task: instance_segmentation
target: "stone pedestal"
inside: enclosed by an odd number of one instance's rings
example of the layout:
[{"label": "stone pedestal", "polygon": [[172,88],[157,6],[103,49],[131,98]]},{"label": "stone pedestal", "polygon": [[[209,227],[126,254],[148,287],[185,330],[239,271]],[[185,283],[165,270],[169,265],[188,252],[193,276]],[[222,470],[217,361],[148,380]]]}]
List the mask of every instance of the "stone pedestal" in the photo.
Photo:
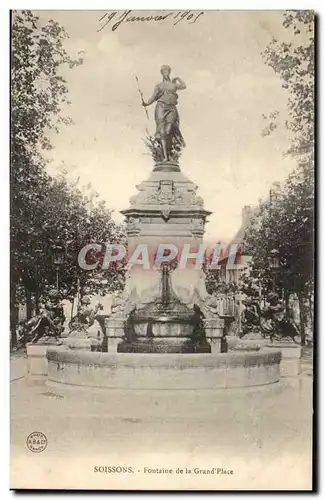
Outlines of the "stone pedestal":
[{"label": "stone pedestal", "polygon": [[67,338],[62,339],[62,344],[69,349],[88,350],[90,351],[94,339],[89,337],[87,329],[81,326],[72,331]]},{"label": "stone pedestal", "polygon": [[[134,297],[137,304],[144,304],[160,296],[159,284],[160,280],[160,274],[153,266],[159,245],[172,245],[173,252],[176,247],[177,257],[180,260],[184,246],[188,245],[191,252],[197,252],[203,241],[204,230],[206,221],[211,212],[205,209],[203,200],[197,193],[198,187],[184,175],[177,164],[166,162],[157,164],[148,178],[137,186],[138,193],[130,198],[130,207],[120,213],[126,216],[128,248],[130,256],[135,252],[139,245],[144,245],[148,253],[150,264],[150,269],[145,269],[140,265],[136,265],[131,268],[126,280],[126,287],[129,293]],[[180,265],[171,275],[171,282],[174,292],[181,302],[191,304],[195,298],[196,291],[200,284],[203,271],[195,266],[196,263],[190,260],[183,270]]]},{"label": "stone pedestal", "polygon": [[87,350],[91,351],[91,346],[92,342],[90,338],[89,339],[86,335],[80,336],[82,335],[78,336],[70,336],[63,340],[63,345],[68,348],[73,349],[83,350]]},{"label": "stone pedestal", "polygon": [[280,366],[281,377],[291,377],[298,376],[300,372],[301,347],[295,344],[287,342],[274,342],[267,346],[281,351],[282,356]]},{"label": "stone pedestal", "polygon": [[217,317],[214,318],[205,318],[203,321],[206,334],[206,338],[209,343],[211,347],[211,354],[221,353],[224,324],[224,321]]},{"label": "stone pedestal", "polygon": [[85,328],[81,327],[70,332],[69,331],[69,335],[62,339],[62,344],[66,347],[71,349],[90,350],[97,350],[101,348],[102,341],[102,337],[100,334],[100,326],[95,324],[91,326],[85,325]]},{"label": "stone pedestal", "polygon": [[60,336],[61,339],[66,338],[68,337],[70,332],[68,326],[66,326],[65,325],[64,330],[61,334],[61,338]]},{"label": "stone pedestal", "polygon": [[118,348],[118,344],[121,342],[125,335],[124,328],[125,317],[110,317],[106,319],[106,334],[108,341],[108,352],[111,353],[115,352],[116,354]]},{"label": "stone pedestal", "polygon": [[31,343],[27,344],[26,348],[27,352],[27,371],[26,375],[28,379],[36,380],[46,378],[48,369],[48,364],[46,354],[48,346],[55,346],[59,343],[54,339],[45,339],[35,344]]},{"label": "stone pedestal", "polygon": [[91,344],[91,350],[97,351],[101,351],[103,346],[103,334],[102,334],[100,325],[96,322],[91,326],[89,327],[87,331],[87,335],[90,340]]},{"label": "stone pedestal", "polygon": [[262,337],[261,333],[256,332],[252,332],[245,335],[241,338],[233,335],[231,336],[227,336],[227,340],[228,344],[230,350],[234,350],[238,347],[240,349],[246,346],[247,350],[253,350],[253,349],[266,347],[270,341]]}]

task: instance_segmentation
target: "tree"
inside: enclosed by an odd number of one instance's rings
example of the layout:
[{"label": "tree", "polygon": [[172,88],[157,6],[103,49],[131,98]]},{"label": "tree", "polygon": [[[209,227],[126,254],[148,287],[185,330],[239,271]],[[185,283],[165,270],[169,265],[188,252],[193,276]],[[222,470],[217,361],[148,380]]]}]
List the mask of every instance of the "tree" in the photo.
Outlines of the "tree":
[{"label": "tree", "polygon": [[[264,60],[275,72],[283,82],[282,86],[288,91],[288,100],[287,104],[289,119],[285,121],[285,125],[291,133],[291,144],[287,153],[296,157],[298,161],[313,163],[314,153],[314,69],[315,65],[314,48],[314,11],[303,10],[301,11],[288,11],[284,13],[283,27],[289,30],[293,36],[291,43],[281,42],[274,38],[262,54]],[[278,125],[280,114],[276,109],[269,117],[271,121],[263,132],[263,135],[269,135]]]},{"label": "tree", "polygon": [[30,11],[22,11],[12,13],[11,64],[11,140],[10,173],[11,188],[10,197],[11,219],[10,233],[11,239],[11,267],[10,292],[12,344],[16,343],[15,334],[17,319],[17,293],[21,280],[25,286],[28,314],[30,314],[30,277],[26,269],[33,268],[37,254],[39,242],[35,224],[37,220],[40,206],[46,197],[50,180],[44,169],[45,163],[41,153],[42,149],[50,149],[51,145],[47,135],[50,129],[58,131],[58,125],[62,123],[68,124],[71,120],[63,115],[61,108],[64,103],[68,103],[66,82],[60,74],[61,65],[67,65],[71,68],[82,63],[82,58],[72,60],[65,50],[63,44],[67,34],[62,26],[51,20],[41,26],[40,19]]},{"label": "tree", "polygon": [[279,253],[280,264],[275,277],[277,290],[282,290],[287,306],[290,294],[297,294],[299,301],[300,312],[303,317],[301,321],[302,340],[305,336],[306,304],[312,300],[313,285],[313,196],[308,184],[304,182],[303,175],[298,176],[298,172],[294,171],[283,185],[279,186],[272,193],[271,198],[260,203],[257,214],[251,222],[245,234],[246,251],[252,256],[252,275],[261,279],[266,294],[272,287],[273,271],[270,267],[269,259],[271,250],[276,249]]},{"label": "tree", "polygon": [[[99,196],[92,192],[88,198],[78,186],[78,182],[69,182],[64,172],[52,180],[46,201],[42,209],[42,215],[39,219],[40,230],[38,240],[42,242],[43,255],[45,260],[42,266],[42,277],[33,269],[32,273],[38,275],[38,282],[34,281],[39,290],[38,294],[40,298],[43,292],[47,293],[48,287],[55,283],[55,271],[50,257],[55,246],[61,247],[63,254],[63,261],[61,266],[59,283],[62,297],[73,302],[77,292],[78,284],[81,290],[85,287],[90,288],[91,292],[104,294],[108,291],[120,289],[124,283],[124,268],[122,262],[115,266],[111,266],[105,271],[101,271],[100,266],[98,270],[92,271],[87,271],[81,268],[78,263],[78,254],[85,245],[91,243],[97,243],[103,247],[98,261],[102,261],[105,249],[105,244],[117,243],[121,244],[125,242],[125,234],[123,226],[115,223],[112,218],[112,212],[108,209],[103,201],[92,201]],[[45,261],[49,262],[46,268]]]},{"label": "tree", "polygon": [[[72,183],[67,180],[64,172],[52,181],[52,186],[43,215],[41,223],[43,234],[40,236],[49,255],[54,245],[59,245],[63,250],[63,262],[60,274],[60,283],[61,293],[63,297],[72,301],[77,291],[78,282],[81,288],[90,288],[92,292],[104,294],[109,291],[121,289],[124,284],[124,271],[123,262],[102,271],[101,266],[105,250],[105,244],[124,243],[126,239],[123,225],[115,223],[112,217],[112,211],[107,208],[104,201],[92,201],[99,196],[91,191],[90,196],[86,196],[76,182]],[[95,243],[102,246],[102,251],[96,256],[95,261],[99,261],[98,269],[91,271],[87,271],[81,268],[78,263],[78,256],[81,249],[89,243]],[[52,284],[53,282],[53,265],[52,268]],[[102,280],[106,281],[104,286]]]},{"label": "tree", "polygon": [[[90,272],[81,268],[78,263],[78,255],[81,249],[88,243],[97,243],[102,245],[101,260],[104,254],[106,244],[125,242],[125,234],[122,226],[115,223],[112,218],[112,214],[103,201],[89,203],[89,199],[78,186],[78,181],[72,182],[67,180],[64,172],[52,179],[48,176],[46,185],[37,187],[44,189],[43,194],[36,209],[31,213],[33,229],[33,239],[23,247],[25,254],[20,253],[24,258],[18,263],[19,275],[26,294],[26,303],[29,297],[31,313],[31,298],[35,305],[37,314],[40,300],[45,301],[49,290],[56,285],[56,272],[53,262],[54,247],[61,248],[63,257],[59,272],[59,286],[62,299],[67,299],[73,302],[77,291],[86,287],[95,293],[104,293],[122,288],[124,283],[124,272],[123,261],[105,271]],[[90,199],[94,198],[97,194],[91,192]]]},{"label": "tree", "polygon": [[61,123],[70,124],[72,120],[62,114],[62,105],[65,103],[69,104],[66,80],[59,74],[63,64],[70,68],[82,64],[82,58],[74,59],[70,58],[65,49],[63,43],[68,36],[63,27],[53,20],[49,20],[45,25],[41,25],[39,18],[30,11],[13,12],[11,50],[12,54],[11,75],[11,97],[12,101],[11,116],[11,150],[13,159],[21,160],[22,153],[31,157],[40,156],[40,149],[52,149],[47,133],[52,129],[58,132],[58,127]]},{"label": "tree", "polygon": [[[121,288],[124,282],[123,262],[112,266],[105,272],[91,273],[80,268],[78,264],[78,253],[86,243],[123,243],[125,239],[124,228],[113,221],[111,212],[102,201],[98,201],[96,193],[90,192],[90,200],[76,182],[67,181],[66,171],[53,178],[47,172],[42,150],[53,148],[47,135],[51,129],[58,133],[60,125],[69,125],[72,121],[62,112],[64,105],[69,104],[67,83],[61,75],[61,68],[65,65],[72,68],[82,63],[82,58],[71,59],[64,48],[64,41],[68,36],[63,27],[51,20],[44,24],[31,11],[13,12],[12,27],[11,110],[11,294],[11,334],[12,345],[16,345],[17,303],[24,301],[27,307],[27,319],[32,315],[33,305],[38,313],[40,301],[45,301],[49,289],[56,285],[53,251],[54,247],[62,248],[63,258],[59,283],[62,298],[74,300],[78,287],[87,287],[96,292],[100,288],[100,293]],[[104,287],[101,278],[106,278]]]},{"label": "tree", "polygon": [[[245,234],[247,250],[253,257],[252,273],[261,279],[266,290],[271,287],[271,270],[269,266],[270,251],[276,248],[279,252],[280,262],[277,278],[277,287],[283,290],[287,303],[290,294],[296,293],[299,300],[302,343],[305,339],[305,327],[307,312],[306,303],[312,301],[313,285],[314,169],[314,11],[289,11],[284,14],[283,25],[285,29],[290,29],[293,35],[292,43],[280,42],[274,39],[263,53],[264,60],[276,72],[283,82],[283,86],[288,92],[288,106],[289,118],[284,124],[291,133],[291,144],[286,154],[292,155],[296,161],[296,168],[282,185],[277,184],[271,193],[271,197],[259,204],[257,216],[251,222]],[[269,115],[270,121],[262,135],[269,135],[277,128],[280,115],[277,110]]]}]

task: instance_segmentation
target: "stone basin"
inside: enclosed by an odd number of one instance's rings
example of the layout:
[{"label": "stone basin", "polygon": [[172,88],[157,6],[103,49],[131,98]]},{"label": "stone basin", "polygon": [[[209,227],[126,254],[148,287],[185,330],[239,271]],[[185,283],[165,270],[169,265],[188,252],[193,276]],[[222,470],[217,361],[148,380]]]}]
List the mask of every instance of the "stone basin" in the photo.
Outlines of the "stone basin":
[{"label": "stone basin", "polygon": [[[160,316],[151,321],[152,328],[152,332],[154,337],[168,337],[166,338],[172,337],[181,339],[182,338],[188,338],[191,336],[193,329],[193,325],[187,321],[179,319],[175,317]],[[137,322],[134,326],[136,334],[140,337],[146,337],[149,324],[148,320],[142,320],[144,321]]]},{"label": "stone basin", "polygon": [[79,386],[96,387],[109,390],[114,389],[127,389],[131,390],[144,389],[171,389],[178,390],[189,389],[194,390],[239,387],[248,387],[270,384],[280,381],[280,366],[281,354],[280,350],[264,348],[257,352],[233,352],[217,354],[171,354],[165,355],[150,353],[145,354],[137,353],[104,353],[85,351],[75,351],[59,346],[48,347],[47,353],[48,365],[48,380],[51,387],[64,390],[64,386]]}]

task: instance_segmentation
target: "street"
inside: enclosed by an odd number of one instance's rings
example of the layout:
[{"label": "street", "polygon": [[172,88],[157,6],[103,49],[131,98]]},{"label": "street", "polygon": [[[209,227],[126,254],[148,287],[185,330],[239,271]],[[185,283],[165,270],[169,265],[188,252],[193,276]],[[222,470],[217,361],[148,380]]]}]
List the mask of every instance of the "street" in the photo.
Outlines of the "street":
[{"label": "street", "polygon": [[[66,396],[57,396],[44,384],[30,384],[23,377],[26,358],[20,355],[12,358],[11,407],[11,453],[12,487],[82,488],[123,488],[129,487],[162,489],[183,487],[183,476],[178,474],[150,474],[144,472],[144,468],[166,467],[173,470],[186,468],[192,472],[185,476],[185,488],[230,489],[235,488],[306,489],[311,487],[312,394],[311,359],[307,356],[303,359],[301,376],[290,379],[282,379],[280,383],[253,389],[235,389],[208,391],[92,391],[84,388],[67,392]],[[26,444],[27,436],[34,431],[41,431],[47,436],[48,446],[43,453],[31,453]],[[135,472],[128,474],[94,472],[101,466],[129,466]],[[214,468],[233,470],[233,475],[193,473],[195,469],[209,469]]]}]

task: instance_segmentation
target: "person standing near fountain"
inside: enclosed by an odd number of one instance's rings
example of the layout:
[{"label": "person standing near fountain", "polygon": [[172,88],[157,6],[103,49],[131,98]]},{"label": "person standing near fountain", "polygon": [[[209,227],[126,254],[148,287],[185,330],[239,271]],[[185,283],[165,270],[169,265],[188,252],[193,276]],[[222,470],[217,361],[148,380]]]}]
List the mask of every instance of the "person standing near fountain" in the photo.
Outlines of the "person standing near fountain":
[{"label": "person standing near fountain", "polygon": [[178,102],[178,98],[177,91],[186,89],[186,85],[180,77],[170,78],[171,68],[167,65],[161,66],[162,82],[156,85],[152,96],[147,102],[143,101],[143,106],[146,107],[157,101],[155,109],[155,114],[156,130],[155,137],[157,141],[161,143],[163,155],[163,161],[169,161],[173,146],[181,148],[185,147],[185,142],[179,128],[179,114],[176,106]]}]

